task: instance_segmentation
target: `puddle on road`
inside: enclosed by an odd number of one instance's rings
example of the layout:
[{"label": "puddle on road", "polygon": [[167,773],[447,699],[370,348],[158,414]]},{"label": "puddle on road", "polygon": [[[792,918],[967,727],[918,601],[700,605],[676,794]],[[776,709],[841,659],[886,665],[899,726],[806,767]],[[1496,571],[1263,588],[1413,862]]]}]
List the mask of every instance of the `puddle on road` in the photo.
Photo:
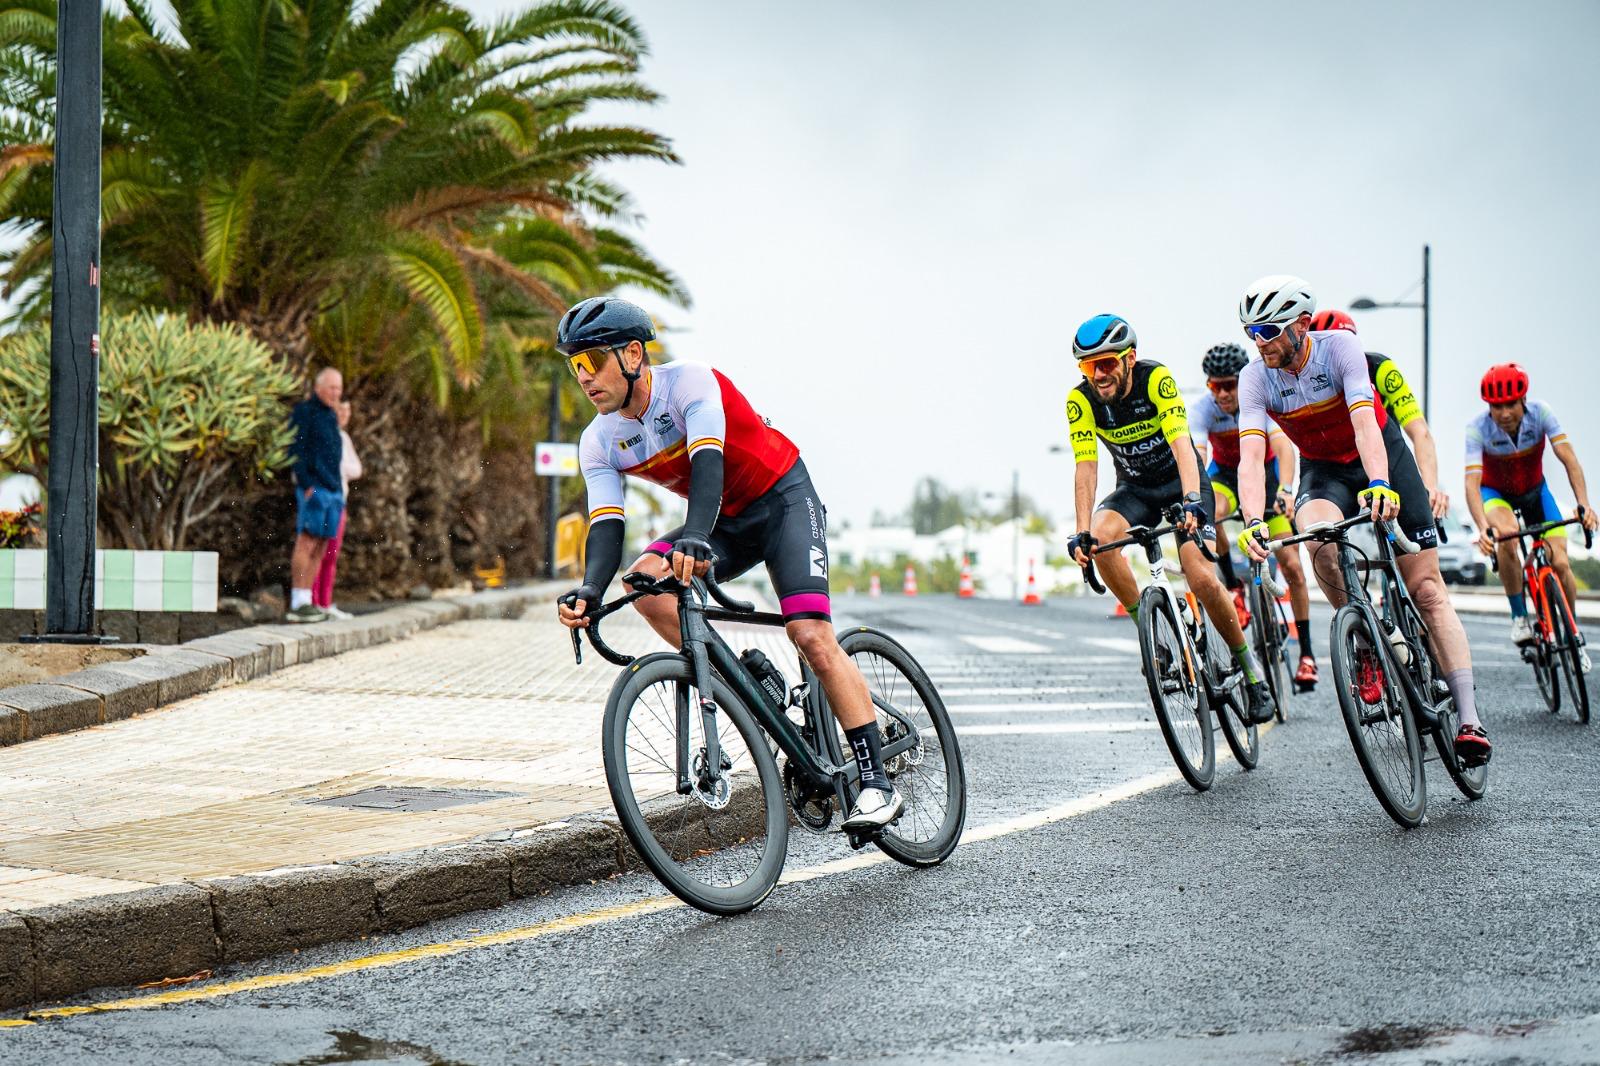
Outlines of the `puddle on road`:
[{"label": "puddle on road", "polygon": [[1461,1032],[1460,1028],[1438,1028],[1410,1025],[1389,1024],[1381,1026],[1356,1029],[1345,1034],[1333,1052],[1340,1056],[1354,1056],[1383,1054],[1397,1051],[1414,1050],[1441,1043],[1447,1038]]},{"label": "puddle on road", "polygon": [[424,1046],[408,1042],[371,1037],[350,1031],[334,1030],[327,1034],[335,1040],[333,1049],[325,1053],[285,1062],[281,1066],[330,1066],[334,1064],[367,1062],[414,1063],[420,1066],[472,1066],[461,1060],[447,1058]]}]

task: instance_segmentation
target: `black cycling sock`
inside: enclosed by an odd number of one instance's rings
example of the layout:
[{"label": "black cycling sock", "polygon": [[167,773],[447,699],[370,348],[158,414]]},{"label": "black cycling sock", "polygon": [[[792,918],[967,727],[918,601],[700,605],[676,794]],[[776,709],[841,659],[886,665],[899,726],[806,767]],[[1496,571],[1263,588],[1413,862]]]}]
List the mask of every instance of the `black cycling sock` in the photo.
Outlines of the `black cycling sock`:
[{"label": "black cycling sock", "polygon": [[886,792],[891,791],[892,787],[883,768],[881,753],[881,736],[877,724],[872,723],[846,730],[845,735],[857,763],[862,787],[874,787]]},{"label": "black cycling sock", "polygon": [[1224,586],[1231,591],[1240,589],[1243,585],[1235,570],[1226,537],[1219,538],[1216,554],[1218,568]]},{"label": "black cycling sock", "polygon": [[1310,619],[1297,619],[1295,623],[1296,627],[1296,634],[1302,656],[1309,656],[1314,658],[1314,654],[1311,635]]}]

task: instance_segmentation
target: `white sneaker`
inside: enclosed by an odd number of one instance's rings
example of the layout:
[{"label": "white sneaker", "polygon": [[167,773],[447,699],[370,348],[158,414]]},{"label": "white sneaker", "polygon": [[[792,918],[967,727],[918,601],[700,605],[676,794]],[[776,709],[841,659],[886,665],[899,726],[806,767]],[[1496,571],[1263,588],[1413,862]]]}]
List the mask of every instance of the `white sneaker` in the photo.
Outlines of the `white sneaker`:
[{"label": "white sneaker", "polygon": [[326,613],[330,618],[337,620],[346,620],[354,617],[351,613],[343,610],[334,605],[331,605],[324,609]]},{"label": "white sneaker", "polygon": [[1588,653],[1585,647],[1580,645],[1579,652],[1580,665],[1582,673],[1586,675],[1590,673],[1591,669],[1591,661]]},{"label": "white sneaker", "polygon": [[1511,637],[1515,645],[1521,645],[1531,643],[1537,639],[1527,615],[1512,618],[1511,629]]},{"label": "white sneaker", "polygon": [[845,829],[881,828],[899,817],[904,807],[904,800],[897,790],[886,792],[876,788],[869,787],[862,790],[849,816],[842,824]]}]

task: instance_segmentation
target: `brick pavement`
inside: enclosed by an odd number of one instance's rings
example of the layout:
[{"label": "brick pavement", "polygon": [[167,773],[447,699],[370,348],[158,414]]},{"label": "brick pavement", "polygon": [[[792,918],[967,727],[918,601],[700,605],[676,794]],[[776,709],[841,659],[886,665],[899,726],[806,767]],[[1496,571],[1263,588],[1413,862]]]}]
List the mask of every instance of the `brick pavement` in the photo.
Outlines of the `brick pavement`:
[{"label": "brick pavement", "polygon": [[[610,809],[601,767],[599,733],[604,701],[617,670],[586,649],[584,666],[574,666],[566,634],[541,606],[524,619],[468,621],[282,671],[257,681],[205,694],[132,719],[0,750],[0,912],[88,899],[155,886],[268,871],[464,841],[495,832],[548,825],[582,812]],[[307,803],[380,785],[491,790],[512,796],[429,812],[339,808]],[[759,646],[795,674],[793,654],[779,630],[729,626],[723,630],[735,647]],[[662,645],[631,613],[606,621],[609,642],[637,654]]]}]

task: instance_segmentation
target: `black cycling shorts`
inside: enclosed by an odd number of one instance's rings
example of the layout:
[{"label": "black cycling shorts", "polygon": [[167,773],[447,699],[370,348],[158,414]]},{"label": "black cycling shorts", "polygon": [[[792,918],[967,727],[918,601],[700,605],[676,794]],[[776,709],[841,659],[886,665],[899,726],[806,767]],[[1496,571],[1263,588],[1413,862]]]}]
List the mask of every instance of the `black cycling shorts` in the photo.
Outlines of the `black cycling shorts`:
[{"label": "black cycling shorts", "polygon": [[[1423,549],[1437,548],[1437,531],[1428,495],[1415,460],[1402,434],[1386,432],[1384,438],[1388,459],[1390,485],[1400,496],[1399,526],[1406,535]],[[1357,495],[1368,487],[1369,479],[1359,461],[1343,464],[1325,460],[1304,459],[1299,477],[1297,509],[1311,500],[1319,499],[1333,502],[1345,517],[1353,517],[1358,510]]]},{"label": "black cycling shorts", "polygon": [[[1100,502],[1096,510],[1110,510],[1122,516],[1132,526],[1154,527],[1166,523],[1165,510],[1176,504],[1181,504],[1184,493],[1180,480],[1175,479],[1156,488],[1119,480],[1112,492]],[[1201,527],[1201,534],[1208,541],[1215,541],[1216,535],[1213,521],[1211,493],[1202,491],[1200,495],[1205,517]]]},{"label": "black cycling shorts", "polygon": [[[826,538],[826,510],[818,498],[803,462],[797,458],[791,468],[768,490],[735,516],[720,515],[708,539],[716,560],[714,571],[719,582],[732,580],[764,561],[780,602],[780,610],[786,620],[809,619],[831,620],[828,575],[829,561]],[[681,526],[651,544],[646,551],[667,557],[682,532]]]}]

